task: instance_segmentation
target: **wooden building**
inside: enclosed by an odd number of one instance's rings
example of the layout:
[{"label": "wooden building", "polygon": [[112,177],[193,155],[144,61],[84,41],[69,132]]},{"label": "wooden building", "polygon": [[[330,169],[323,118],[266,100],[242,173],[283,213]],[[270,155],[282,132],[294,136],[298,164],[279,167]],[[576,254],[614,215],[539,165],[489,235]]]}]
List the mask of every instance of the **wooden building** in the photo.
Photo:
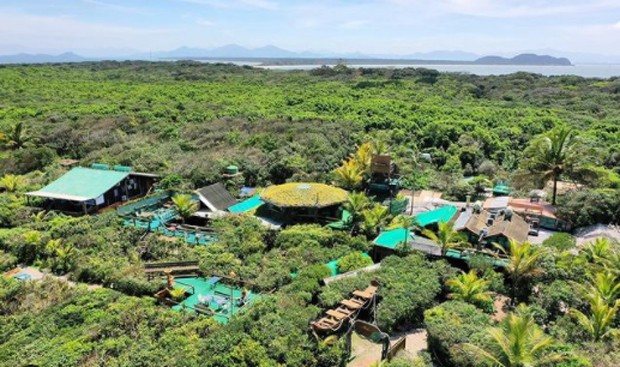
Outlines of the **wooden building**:
[{"label": "wooden building", "polygon": [[149,192],[159,176],[153,174],[132,172],[130,167],[122,166],[111,167],[100,164],[93,164],[90,168],[78,167],[73,168],[62,176],[41,189],[25,194],[30,197],[37,197],[46,199],[44,205],[46,209],[57,210],[71,214],[90,214],[95,213],[101,209],[134,199],[145,195]]}]

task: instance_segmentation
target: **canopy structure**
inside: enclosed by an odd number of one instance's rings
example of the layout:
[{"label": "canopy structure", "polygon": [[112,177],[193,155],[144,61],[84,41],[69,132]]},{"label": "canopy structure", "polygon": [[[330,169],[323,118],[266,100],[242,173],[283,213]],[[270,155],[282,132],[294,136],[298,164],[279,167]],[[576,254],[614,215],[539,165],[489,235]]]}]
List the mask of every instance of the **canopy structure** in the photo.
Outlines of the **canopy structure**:
[{"label": "canopy structure", "polygon": [[254,209],[255,209],[264,204],[258,195],[246,200],[233,205],[227,208],[228,211],[235,214],[245,213]]},{"label": "canopy structure", "polygon": [[511,189],[509,185],[504,182],[499,181],[494,187],[492,191],[495,196],[504,196],[510,194]]},{"label": "canopy structure", "polygon": [[340,204],[346,201],[348,197],[347,191],[331,186],[319,183],[287,183],[281,185],[271,186],[264,190],[260,197],[264,201],[278,207],[287,208],[321,208],[328,207]]},{"label": "canopy structure", "polygon": [[47,198],[82,202],[90,200],[94,200],[100,197],[132,173],[128,172],[112,170],[94,169],[82,167],[76,167],[71,170],[56,180],[39,190],[27,193],[27,195]]},{"label": "canopy structure", "polygon": [[436,224],[441,222],[446,223],[450,221],[453,216],[457,213],[458,209],[454,206],[450,205],[446,205],[437,209],[429,211],[419,214],[415,217],[415,221],[420,227],[425,227],[431,224]]},{"label": "canopy structure", "polygon": [[373,242],[374,245],[383,247],[394,250],[401,243],[407,242],[408,244],[411,239],[412,231],[408,229],[400,227],[402,228],[398,228],[382,232],[375,239]]}]

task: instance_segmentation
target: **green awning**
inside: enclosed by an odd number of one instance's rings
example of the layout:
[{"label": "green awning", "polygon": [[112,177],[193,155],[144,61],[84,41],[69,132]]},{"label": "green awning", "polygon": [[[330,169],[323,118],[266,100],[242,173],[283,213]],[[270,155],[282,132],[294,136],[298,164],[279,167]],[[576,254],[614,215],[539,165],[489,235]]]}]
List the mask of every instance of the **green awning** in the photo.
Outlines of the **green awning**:
[{"label": "green awning", "polygon": [[508,195],[510,192],[510,187],[506,185],[502,184],[497,184],[493,189],[493,193],[496,194]]},{"label": "green awning", "polygon": [[411,230],[403,228],[397,228],[391,230],[385,231],[379,234],[379,235],[373,242],[374,245],[384,247],[391,249],[395,249],[400,243],[405,242],[405,239],[407,239],[407,243],[410,240]]},{"label": "green awning", "polygon": [[424,227],[431,224],[435,224],[441,222],[445,223],[450,221],[450,220],[456,213],[458,209],[454,206],[450,205],[446,205],[438,209],[422,213],[415,216],[415,221],[419,226]]},{"label": "green awning", "polygon": [[120,182],[130,174],[129,172],[110,170],[95,169],[80,167],[76,167],[71,170],[56,180],[37,191],[27,193],[28,195],[54,199],[61,199],[81,202],[96,199],[108,191]]},{"label": "green awning", "polygon": [[227,210],[232,213],[238,214],[247,212],[260,206],[264,204],[259,195],[255,195],[249,199],[238,203],[229,207]]}]

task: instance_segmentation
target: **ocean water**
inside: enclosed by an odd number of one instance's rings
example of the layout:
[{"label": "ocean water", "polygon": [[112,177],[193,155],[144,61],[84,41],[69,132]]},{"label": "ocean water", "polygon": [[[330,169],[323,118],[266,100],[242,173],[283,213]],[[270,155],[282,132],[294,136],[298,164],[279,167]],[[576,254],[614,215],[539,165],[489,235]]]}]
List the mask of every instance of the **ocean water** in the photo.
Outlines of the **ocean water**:
[{"label": "ocean water", "polygon": [[[608,78],[616,76],[620,77],[620,65],[608,64],[579,64],[571,66],[548,66],[504,65],[438,65],[434,64],[430,65],[421,64],[411,65],[359,65],[351,64],[350,67],[389,68],[402,68],[409,67],[434,69],[443,72],[454,72],[467,73],[479,75],[503,75],[518,72],[527,72],[545,75],[545,76],[564,75],[575,75],[584,77],[603,78]],[[267,66],[251,65],[274,70],[308,70],[320,67],[316,65],[291,65]]]}]

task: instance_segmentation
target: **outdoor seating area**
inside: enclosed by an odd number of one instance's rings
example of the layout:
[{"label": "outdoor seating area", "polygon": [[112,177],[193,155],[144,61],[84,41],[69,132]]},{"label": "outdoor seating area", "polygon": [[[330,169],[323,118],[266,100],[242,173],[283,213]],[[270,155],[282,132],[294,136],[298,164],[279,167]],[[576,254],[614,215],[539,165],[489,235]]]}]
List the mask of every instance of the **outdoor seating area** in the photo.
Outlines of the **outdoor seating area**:
[{"label": "outdoor seating area", "polygon": [[175,278],[173,287],[176,289],[181,288],[185,289],[185,298],[176,302],[172,309],[177,311],[192,312],[211,316],[217,321],[224,324],[228,323],[231,317],[241,310],[241,309],[260,297],[260,294],[247,289],[238,287],[234,282],[225,277],[214,276],[210,277],[195,277]]},{"label": "outdoor seating area", "polygon": [[327,310],[324,316],[311,324],[313,330],[319,333],[329,333],[339,331],[348,320],[355,320],[362,311],[374,306],[376,302],[376,296],[379,284],[374,281],[365,290],[356,290],[352,292],[350,297],[341,301],[337,307]]},{"label": "outdoor seating area", "polygon": [[156,233],[171,239],[183,239],[187,244],[194,245],[206,245],[216,241],[218,236],[203,227],[194,226],[173,222],[177,217],[177,213],[171,201],[169,193],[165,193],[139,200],[117,209],[117,213],[124,218],[123,225],[144,229],[146,233]]}]

